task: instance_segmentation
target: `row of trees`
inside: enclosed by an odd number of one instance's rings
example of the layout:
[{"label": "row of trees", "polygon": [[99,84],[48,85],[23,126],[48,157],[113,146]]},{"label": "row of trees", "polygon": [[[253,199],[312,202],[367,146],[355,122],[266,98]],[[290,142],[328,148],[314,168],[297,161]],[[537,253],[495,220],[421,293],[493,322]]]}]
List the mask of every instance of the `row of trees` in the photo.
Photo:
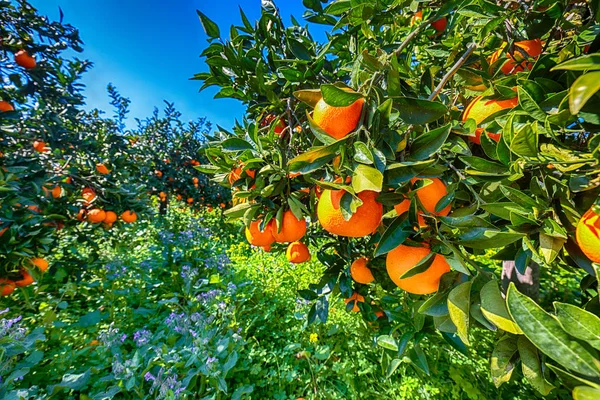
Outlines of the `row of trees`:
[{"label": "row of trees", "polygon": [[[568,388],[576,399],[596,398],[600,393],[600,325],[597,275],[600,270],[600,54],[600,5],[594,1],[547,0],[532,2],[462,0],[417,2],[388,0],[368,1],[304,1],[306,21],[331,27],[326,43],[315,42],[308,29],[295,19],[286,27],[273,1],[265,0],[259,20],[253,25],[241,10],[242,25],[231,27],[229,40],[222,39],[219,27],[199,11],[210,44],[203,53],[210,71],[195,75],[205,87],[218,86],[218,96],[238,99],[247,106],[245,119],[230,132],[221,130],[212,136],[206,153],[211,163],[200,168],[234,191],[234,206],[225,215],[245,222],[250,243],[267,248],[287,241],[290,260],[307,261],[305,242],[319,246],[316,257],[327,267],[319,283],[300,294],[314,303],[308,321],[326,321],[331,297],[341,295],[351,309],[379,328],[378,344],[384,349],[382,360],[390,375],[404,361],[427,373],[429,368],[423,342],[441,339],[467,354],[473,327],[495,332],[496,347],[491,357],[491,375],[498,386],[511,379],[517,369],[541,395],[563,395]],[[578,294],[554,286],[560,270],[581,282]],[[474,256],[485,254],[504,262],[504,268],[492,269],[474,262]]]},{"label": "row of trees", "polygon": [[[110,84],[108,89],[116,115],[111,118],[97,110],[85,111],[81,77],[92,65],[86,61],[64,58],[63,53],[68,50],[81,51],[82,42],[75,27],[41,17],[26,1],[4,2],[0,3],[0,78],[3,83],[0,96],[0,294],[7,295],[20,286],[27,286],[39,279],[48,268],[48,255],[57,259],[49,271],[69,275],[85,264],[75,262],[72,257],[56,257],[57,240],[77,241],[88,240],[93,236],[103,240],[118,240],[112,230],[136,221],[139,216],[152,217],[151,199],[163,192],[183,200],[197,209],[206,206],[220,206],[229,200],[229,191],[209,183],[207,177],[192,168],[204,160],[199,153],[210,124],[204,119],[184,124],[172,104],[167,104],[164,114],[155,111],[151,118],[138,122],[136,128],[126,129],[124,124],[129,100],[122,97]],[[160,178],[154,172],[163,171]]]}]

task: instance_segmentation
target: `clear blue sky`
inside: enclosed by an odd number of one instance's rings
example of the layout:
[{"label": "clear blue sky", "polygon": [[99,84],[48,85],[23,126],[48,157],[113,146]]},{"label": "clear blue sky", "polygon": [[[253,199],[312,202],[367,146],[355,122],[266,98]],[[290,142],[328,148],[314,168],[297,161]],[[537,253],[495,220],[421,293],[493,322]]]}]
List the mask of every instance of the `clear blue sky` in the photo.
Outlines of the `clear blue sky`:
[{"label": "clear blue sky", "polygon": [[[105,86],[111,81],[124,96],[132,100],[128,125],[134,126],[133,117],[143,118],[151,114],[154,106],[163,107],[163,100],[173,101],[185,120],[206,116],[212,122],[227,128],[233,126],[234,119],[243,117],[243,107],[238,101],[226,99],[212,99],[217,90],[208,89],[198,94],[200,82],[189,80],[195,73],[208,70],[199,55],[208,44],[196,12],[198,8],[220,26],[222,35],[228,35],[230,24],[241,25],[238,6],[242,7],[250,20],[255,21],[260,15],[260,0],[30,0],[31,4],[52,20],[59,20],[59,5],[64,13],[64,22],[79,28],[85,51],[79,57],[88,59],[94,63],[94,68],[86,74],[83,81],[87,86],[86,93],[88,107],[109,111],[111,108]],[[278,0],[277,4],[286,23],[292,13],[300,22],[304,8],[301,0]]]}]

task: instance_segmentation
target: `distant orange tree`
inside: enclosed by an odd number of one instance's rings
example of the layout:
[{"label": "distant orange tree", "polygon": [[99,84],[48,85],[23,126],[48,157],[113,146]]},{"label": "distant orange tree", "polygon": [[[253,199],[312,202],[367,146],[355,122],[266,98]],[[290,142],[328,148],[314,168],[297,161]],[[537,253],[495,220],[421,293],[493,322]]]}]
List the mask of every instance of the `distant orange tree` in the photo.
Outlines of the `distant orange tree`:
[{"label": "distant orange tree", "polygon": [[[473,327],[495,332],[496,347],[491,357],[491,375],[497,386],[507,382],[518,368],[533,387],[546,396],[557,386],[571,390],[577,400],[600,396],[600,329],[598,290],[600,234],[600,46],[599,3],[549,0],[532,2],[438,1],[427,2],[375,1],[304,1],[306,21],[331,27],[326,43],[315,42],[307,28],[292,18],[292,25],[286,27],[273,1],[265,0],[259,20],[252,24],[241,11],[242,25],[231,27],[229,40],[222,39],[219,27],[204,14],[198,12],[210,43],[203,53],[210,71],[196,74],[203,88],[218,87],[217,96],[238,99],[247,106],[243,123],[213,135],[205,152],[210,164],[199,168],[233,191],[233,206],[225,215],[244,222],[249,243],[282,252],[286,247],[290,261],[307,261],[298,244],[276,239],[289,224],[308,223],[307,235],[296,240],[318,246],[316,258],[327,267],[320,282],[299,293],[314,304],[307,319],[326,321],[331,296],[343,296],[349,310],[360,312],[365,320],[380,329],[377,341],[383,350],[382,361],[390,374],[406,360],[427,374],[431,360],[423,350],[424,339],[443,340],[467,354]],[[582,283],[578,295],[551,292],[559,270],[565,270]],[[504,262],[501,271],[477,262],[484,254]]]}]

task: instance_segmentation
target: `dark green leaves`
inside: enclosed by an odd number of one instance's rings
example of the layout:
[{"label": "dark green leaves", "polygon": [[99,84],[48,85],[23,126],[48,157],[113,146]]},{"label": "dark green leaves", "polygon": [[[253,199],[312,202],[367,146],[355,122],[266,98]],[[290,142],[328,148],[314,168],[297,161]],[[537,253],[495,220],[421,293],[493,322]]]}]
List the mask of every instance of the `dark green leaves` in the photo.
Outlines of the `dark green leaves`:
[{"label": "dark green leaves", "polygon": [[394,105],[398,110],[400,118],[405,122],[409,124],[426,124],[437,120],[447,113],[448,110],[444,104],[421,99],[405,97],[393,97]]},{"label": "dark green leaves", "polygon": [[440,150],[450,134],[451,126],[452,125],[448,124],[447,125],[437,128],[419,136],[412,144],[410,150],[410,158],[419,161],[427,159]]},{"label": "dark green leaves", "polygon": [[219,38],[220,36],[220,31],[218,26],[204,14],[198,10],[197,9],[197,13],[199,17],[205,31],[208,36],[212,39]]},{"label": "dark green leaves", "polygon": [[221,144],[224,151],[234,152],[239,151],[249,150],[253,150],[255,148],[251,144],[244,140],[239,138],[231,138],[224,140]]},{"label": "dark green leaves", "polygon": [[375,257],[385,254],[396,248],[406,240],[414,232],[407,218],[400,216],[393,220],[382,236],[375,251]]},{"label": "dark green leaves", "polygon": [[589,54],[573,59],[569,60],[554,67],[552,70],[568,70],[577,71],[596,70],[600,70],[600,54]]}]

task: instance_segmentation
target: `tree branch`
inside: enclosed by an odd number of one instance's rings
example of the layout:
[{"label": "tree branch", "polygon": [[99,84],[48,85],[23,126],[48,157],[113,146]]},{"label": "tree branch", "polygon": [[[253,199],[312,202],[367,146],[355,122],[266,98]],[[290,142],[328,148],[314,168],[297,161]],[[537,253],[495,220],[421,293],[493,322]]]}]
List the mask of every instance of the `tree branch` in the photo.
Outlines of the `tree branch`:
[{"label": "tree branch", "polygon": [[442,90],[445,85],[455,73],[459,70],[476,48],[478,44],[472,43],[449,71],[445,74],[440,82],[428,98],[429,101],[433,101],[439,94]]}]

